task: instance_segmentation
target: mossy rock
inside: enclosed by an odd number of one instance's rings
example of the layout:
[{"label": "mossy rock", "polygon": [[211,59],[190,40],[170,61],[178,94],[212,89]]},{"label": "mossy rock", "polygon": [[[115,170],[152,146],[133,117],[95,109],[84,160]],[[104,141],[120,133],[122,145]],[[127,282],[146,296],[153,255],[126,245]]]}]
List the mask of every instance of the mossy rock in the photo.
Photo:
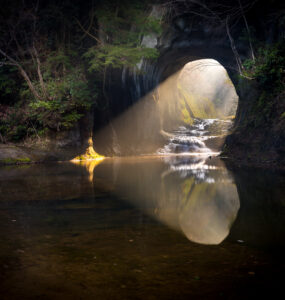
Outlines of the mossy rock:
[{"label": "mossy rock", "polygon": [[21,157],[17,158],[8,158],[2,159],[0,160],[0,164],[4,165],[21,164],[31,163],[31,159],[27,157]]}]

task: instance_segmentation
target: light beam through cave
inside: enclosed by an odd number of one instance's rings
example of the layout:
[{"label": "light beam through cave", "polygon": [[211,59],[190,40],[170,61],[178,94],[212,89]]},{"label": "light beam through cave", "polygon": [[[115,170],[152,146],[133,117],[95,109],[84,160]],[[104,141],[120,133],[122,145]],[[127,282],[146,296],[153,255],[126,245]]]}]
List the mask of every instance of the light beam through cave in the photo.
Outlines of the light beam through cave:
[{"label": "light beam through cave", "polygon": [[167,155],[180,154],[195,155],[199,154],[214,155],[219,153],[230,128],[236,112],[238,99],[235,89],[224,67],[213,59],[202,59],[187,63],[183,68],[162,82],[154,89],[116,119],[111,121],[109,125],[95,134],[94,139],[97,152],[107,155],[116,155],[123,156],[143,154],[150,155]]}]

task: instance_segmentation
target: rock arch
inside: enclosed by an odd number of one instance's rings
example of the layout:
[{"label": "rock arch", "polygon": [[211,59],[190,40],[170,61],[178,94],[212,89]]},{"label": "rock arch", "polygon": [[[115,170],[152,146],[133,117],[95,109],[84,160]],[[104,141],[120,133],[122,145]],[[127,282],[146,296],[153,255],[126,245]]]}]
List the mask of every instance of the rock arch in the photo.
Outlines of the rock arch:
[{"label": "rock arch", "polygon": [[[153,47],[157,47],[160,53],[156,62],[142,61],[139,65],[139,72],[129,69],[125,70],[111,81],[116,83],[116,89],[114,84],[110,86],[111,106],[117,111],[113,114],[117,116],[109,127],[107,132],[95,136],[95,145],[100,153],[107,154],[126,155],[144,153],[151,153],[164,142],[160,135],[161,127],[161,121],[159,115],[159,109],[156,100],[155,89],[163,82],[179,71],[186,63],[202,59],[213,59],[219,62],[226,70],[235,88],[240,99],[242,96],[243,92],[240,88],[236,62],[236,58],[232,50],[231,44],[226,32],[226,28],[219,23],[212,23],[204,19],[195,18],[193,21],[189,20],[189,15],[185,15],[178,18],[173,19],[171,24],[161,37],[151,37],[157,41],[152,41]],[[245,54],[246,48],[242,44],[238,44],[240,54]],[[240,118],[240,109],[237,110],[237,118]],[[118,87],[118,81],[121,81],[121,87]]]}]

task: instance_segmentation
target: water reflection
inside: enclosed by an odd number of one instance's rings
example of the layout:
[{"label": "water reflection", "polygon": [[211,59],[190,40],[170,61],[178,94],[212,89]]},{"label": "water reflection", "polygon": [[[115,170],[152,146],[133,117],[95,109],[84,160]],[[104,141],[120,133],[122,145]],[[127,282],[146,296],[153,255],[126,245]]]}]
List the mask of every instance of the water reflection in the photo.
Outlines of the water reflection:
[{"label": "water reflection", "polygon": [[[2,299],[237,299],[276,298],[283,289],[284,278],[285,194],[285,176],[276,172],[236,168],[232,168],[240,199],[240,207],[232,177],[219,159],[185,155],[179,156],[112,159],[107,159],[97,165],[90,161],[85,165],[65,163],[0,168],[0,288]],[[191,240],[201,243],[216,243],[231,231],[223,243],[215,247],[191,243],[177,229]]]},{"label": "water reflection", "polygon": [[104,183],[111,187],[112,192],[130,202],[173,229],[179,230],[191,241],[203,244],[219,244],[226,238],[239,210],[240,205],[236,186],[230,174],[223,165],[222,161],[217,158],[209,159],[205,156],[185,156],[172,156],[157,158],[121,158],[106,160],[94,169],[93,180],[96,187],[100,186]]},{"label": "water reflection", "polygon": [[13,202],[27,201],[67,200],[93,196],[100,191],[108,193],[130,203],[169,227],[182,232],[188,239],[194,242],[204,244],[219,244],[226,238],[239,210],[239,199],[236,186],[230,174],[224,166],[222,161],[217,158],[208,159],[207,156],[173,155],[172,156],[106,159],[100,162],[95,161],[73,164],[59,164],[35,166],[19,169],[2,169],[0,175],[1,202],[9,205]]}]

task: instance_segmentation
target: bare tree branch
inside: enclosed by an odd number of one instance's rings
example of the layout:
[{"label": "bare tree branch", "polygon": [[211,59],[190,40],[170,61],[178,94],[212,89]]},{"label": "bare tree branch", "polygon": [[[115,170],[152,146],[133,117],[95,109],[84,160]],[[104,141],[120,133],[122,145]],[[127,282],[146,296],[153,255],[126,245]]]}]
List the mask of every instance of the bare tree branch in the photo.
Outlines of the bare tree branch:
[{"label": "bare tree branch", "polygon": [[78,24],[79,26],[85,34],[85,35],[89,35],[90,37],[94,39],[100,44],[102,43],[97,37],[93,35],[87,30],[83,27],[77,18],[74,18]]},{"label": "bare tree branch", "polygon": [[48,96],[47,92],[43,78],[41,71],[41,64],[37,50],[34,44],[33,47],[33,48],[37,64],[37,71],[40,83],[40,85],[44,94],[45,97],[48,98]]},{"label": "bare tree branch", "polygon": [[37,98],[43,100],[43,99],[37,91],[35,87],[30,79],[30,78],[26,72],[20,64],[11,57],[4,52],[4,51],[0,49],[0,54],[1,54],[11,63],[16,66],[19,70],[21,74],[26,81],[31,91],[35,98]]},{"label": "bare tree branch", "polygon": [[228,22],[229,22],[229,15],[226,19],[226,22],[225,22],[227,34],[230,41],[231,47],[236,60],[238,69],[240,74],[242,74],[242,63],[239,55],[237,50],[233,39],[231,35]]},{"label": "bare tree branch", "polygon": [[248,35],[249,43],[251,51],[251,55],[254,62],[255,61],[255,57],[253,48],[251,36],[249,28],[246,17],[245,16],[242,5],[240,0],[238,0],[239,4],[243,19],[244,19],[245,24]]}]

